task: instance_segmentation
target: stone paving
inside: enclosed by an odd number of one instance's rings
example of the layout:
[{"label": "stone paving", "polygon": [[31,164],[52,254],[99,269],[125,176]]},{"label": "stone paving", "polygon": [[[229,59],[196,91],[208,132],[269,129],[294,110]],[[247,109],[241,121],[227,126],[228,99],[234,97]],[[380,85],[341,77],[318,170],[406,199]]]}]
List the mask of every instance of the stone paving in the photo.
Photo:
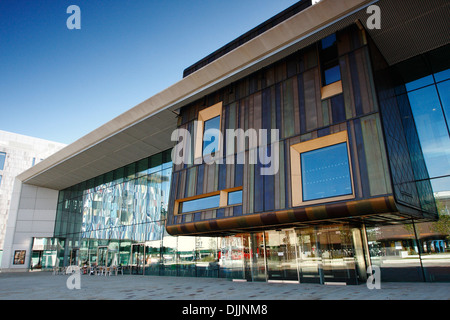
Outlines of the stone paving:
[{"label": "stone paving", "polygon": [[202,301],[207,300],[450,300],[450,283],[424,283],[420,282],[412,283],[381,283],[381,289],[368,289],[365,284],[355,286],[279,283],[251,282],[235,282],[225,279],[192,278],[125,275],[111,276],[98,276],[80,275],[79,282],[80,289],[69,289],[67,285],[69,275],[54,275],[50,272],[29,272],[25,273],[0,273],[0,300],[198,300]]}]

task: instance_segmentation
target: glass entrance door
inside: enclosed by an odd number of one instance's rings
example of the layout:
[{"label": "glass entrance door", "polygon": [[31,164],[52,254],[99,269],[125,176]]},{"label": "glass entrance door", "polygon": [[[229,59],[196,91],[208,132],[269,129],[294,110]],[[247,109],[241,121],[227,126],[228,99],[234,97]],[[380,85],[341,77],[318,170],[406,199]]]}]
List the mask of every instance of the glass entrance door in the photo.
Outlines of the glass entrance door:
[{"label": "glass entrance door", "polygon": [[340,282],[348,284],[357,284],[357,277],[351,231],[348,227],[344,225],[336,226],[323,227],[318,230],[317,235],[320,245],[320,249],[322,261],[323,277],[323,283],[332,282]]},{"label": "glass entrance door", "polygon": [[248,235],[249,239],[249,253],[251,276],[251,281],[267,281],[266,266],[266,260],[264,246],[264,232],[257,233],[252,233]]},{"label": "glass entrance door", "polygon": [[315,227],[310,227],[308,228],[300,229],[296,229],[296,232],[298,244],[298,258],[299,278],[301,283],[323,283],[322,274],[322,265],[321,256],[319,248],[319,244],[316,232],[317,228]]},{"label": "glass entrance door", "polygon": [[99,246],[97,249],[97,266],[101,267],[105,267],[107,262],[107,257],[108,247],[106,246]]},{"label": "glass entrance door", "polygon": [[77,247],[76,249],[72,249],[70,253],[70,258],[69,265],[78,265],[78,256],[79,250]]},{"label": "glass entrance door", "polygon": [[145,244],[141,243],[137,244],[132,244],[130,267],[131,274],[143,274],[144,270],[145,257]]},{"label": "glass entrance door", "polygon": [[296,236],[294,230],[283,230],[281,231],[271,230],[265,232],[266,250],[267,272],[268,281],[298,281],[297,257]]}]

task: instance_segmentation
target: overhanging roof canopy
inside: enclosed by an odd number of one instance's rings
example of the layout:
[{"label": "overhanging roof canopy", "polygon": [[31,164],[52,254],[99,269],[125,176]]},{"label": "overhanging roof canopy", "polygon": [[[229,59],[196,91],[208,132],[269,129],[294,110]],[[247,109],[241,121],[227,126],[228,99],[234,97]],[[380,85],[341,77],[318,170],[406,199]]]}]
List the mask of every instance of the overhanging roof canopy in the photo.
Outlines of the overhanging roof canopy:
[{"label": "overhanging roof canopy", "polygon": [[450,13],[450,2],[445,0],[381,0],[377,1],[361,0],[323,0],[302,11],[214,61],[100,127],[19,175],[18,179],[25,183],[58,190],[63,189],[146,157],[171,148],[175,143],[170,140],[172,131],[177,127],[177,109],[237,80],[286,56],[318,40],[359,20],[364,27],[369,15],[365,9],[373,3],[381,8],[381,29],[366,29],[390,65],[449,43],[448,20]]}]

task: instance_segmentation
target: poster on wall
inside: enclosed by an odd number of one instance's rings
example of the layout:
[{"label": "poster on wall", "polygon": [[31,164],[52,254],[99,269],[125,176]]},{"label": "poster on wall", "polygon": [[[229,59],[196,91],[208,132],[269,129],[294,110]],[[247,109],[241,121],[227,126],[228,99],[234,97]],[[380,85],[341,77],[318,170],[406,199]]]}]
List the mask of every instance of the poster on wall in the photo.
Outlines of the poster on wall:
[{"label": "poster on wall", "polygon": [[13,264],[24,264],[25,262],[25,258],[26,250],[16,250],[14,254],[14,260]]}]

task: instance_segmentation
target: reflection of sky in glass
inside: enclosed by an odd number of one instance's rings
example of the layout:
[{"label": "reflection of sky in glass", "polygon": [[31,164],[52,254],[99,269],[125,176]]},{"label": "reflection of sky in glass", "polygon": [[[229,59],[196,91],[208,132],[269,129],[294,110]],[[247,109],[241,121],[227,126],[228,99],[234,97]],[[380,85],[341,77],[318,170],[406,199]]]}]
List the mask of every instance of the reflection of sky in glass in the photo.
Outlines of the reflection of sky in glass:
[{"label": "reflection of sky in glass", "polygon": [[410,92],[408,94],[422,149],[430,177],[436,177],[450,174],[450,139],[448,130],[444,118],[442,110],[435,86],[433,85],[421,89]]},{"label": "reflection of sky in glass", "polygon": [[435,192],[450,191],[450,176],[448,177],[432,179],[430,180],[432,185],[433,192]]},{"label": "reflection of sky in glass", "polygon": [[327,85],[335,82],[340,80],[341,78],[340,73],[340,69],[339,65],[336,66],[325,70],[325,85]]},{"label": "reflection of sky in glass", "polygon": [[194,200],[186,201],[182,203],[182,208],[181,212],[183,213],[188,212],[200,210],[214,208],[219,207],[220,195],[214,195],[216,196],[212,196]]},{"label": "reflection of sky in glass", "polygon": [[439,94],[447,122],[448,125],[448,121],[450,120],[450,80],[447,81],[443,82],[437,84],[437,86]]},{"label": "reflection of sky in glass", "polygon": [[242,203],[242,190],[237,191],[228,193],[228,205],[233,205]]},{"label": "reflection of sky in glass", "polygon": [[450,69],[447,69],[445,70],[434,74],[435,81],[438,82],[443,80],[450,79]]},{"label": "reflection of sky in glass", "polygon": [[303,191],[303,200],[305,201],[345,195],[351,194],[352,192],[347,148],[346,143],[339,144],[307,152],[301,154],[302,187]]},{"label": "reflection of sky in glass", "polygon": [[335,44],[336,40],[336,34],[334,33],[321,40],[322,49],[326,49],[326,48],[330,47]]},{"label": "reflection of sky in glass", "polygon": [[433,81],[433,77],[432,75],[428,75],[430,76],[423,77],[405,84],[407,91],[411,91],[431,84],[435,81]]},{"label": "reflection of sky in glass", "polygon": [[2,152],[0,152],[0,170],[3,170],[4,169],[4,165],[6,156],[6,153]]},{"label": "reflection of sky in glass", "polygon": [[[209,152],[205,152],[205,148],[206,150],[207,146],[209,151],[218,151],[218,145],[219,141],[217,133],[220,128],[220,116],[218,116],[204,122],[204,133],[203,142],[204,140],[203,147],[203,155],[209,154]],[[212,129],[216,129],[216,130],[210,130]]]}]

